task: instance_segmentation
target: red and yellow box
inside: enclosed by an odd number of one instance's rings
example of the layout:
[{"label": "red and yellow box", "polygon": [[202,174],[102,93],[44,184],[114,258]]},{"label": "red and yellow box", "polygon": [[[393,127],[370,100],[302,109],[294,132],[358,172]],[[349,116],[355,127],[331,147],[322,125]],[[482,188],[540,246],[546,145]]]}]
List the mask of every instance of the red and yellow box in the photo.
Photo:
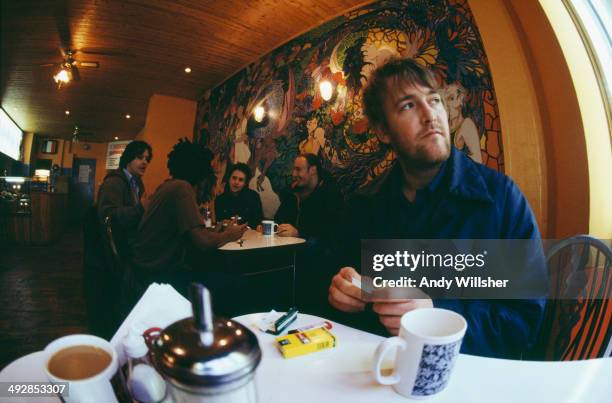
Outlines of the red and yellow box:
[{"label": "red and yellow box", "polygon": [[275,340],[278,347],[284,358],[291,358],[312,353],[318,351],[335,347],[337,343],[336,337],[328,330],[324,328],[317,328],[309,330],[277,337]]}]

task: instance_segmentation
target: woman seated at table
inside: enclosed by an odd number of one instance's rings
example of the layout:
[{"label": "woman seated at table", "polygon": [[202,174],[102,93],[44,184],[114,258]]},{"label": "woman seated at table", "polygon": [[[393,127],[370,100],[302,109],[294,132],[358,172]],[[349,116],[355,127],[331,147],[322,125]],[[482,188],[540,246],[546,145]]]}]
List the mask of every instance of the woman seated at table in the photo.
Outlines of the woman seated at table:
[{"label": "woman seated at table", "polygon": [[215,199],[215,209],[217,222],[225,219],[229,219],[235,216],[241,217],[243,222],[247,223],[252,228],[256,228],[263,218],[261,201],[258,193],[248,188],[247,185],[252,177],[250,168],[245,163],[239,163],[234,165],[228,170],[229,174],[226,182],[225,191]]}]

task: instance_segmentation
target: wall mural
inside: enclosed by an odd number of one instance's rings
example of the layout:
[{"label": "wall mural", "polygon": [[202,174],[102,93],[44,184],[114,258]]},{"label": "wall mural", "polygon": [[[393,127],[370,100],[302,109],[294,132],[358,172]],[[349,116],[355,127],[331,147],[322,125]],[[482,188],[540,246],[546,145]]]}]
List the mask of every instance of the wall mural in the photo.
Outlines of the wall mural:
[{"label": "wall mural", "polygon": [[[283,45],[239,72],[215,88],[206,92],[199,101],[194,138],[210,147],[215,154],[214,165],[220,181],[228,163],[245,162],[251,167],[254,176],[249,186],[261,195],[265,217],[272,217],[279,204],[279,192],[289,186],[293,159],[299,152],[310,152],[320,155],[324,165],[335,177],[346,196],[365,186],[390,168],[395,158],[394,153],[378,141],[362,111],[362,94],[371,71],[392,57],[412,58],[433,70],[440,84],[449,115],[452,142],[476,161],[503,172],[503,159],[499,118],[489,67],[479,34],[466,0],[395,0],[379,2],[345,14]],[[320,82],[329,81],[333,90],[331,98],[325,101],[321,95]],[[254,109],[263,106],[267,114],[259,122],[254,117]]]}]

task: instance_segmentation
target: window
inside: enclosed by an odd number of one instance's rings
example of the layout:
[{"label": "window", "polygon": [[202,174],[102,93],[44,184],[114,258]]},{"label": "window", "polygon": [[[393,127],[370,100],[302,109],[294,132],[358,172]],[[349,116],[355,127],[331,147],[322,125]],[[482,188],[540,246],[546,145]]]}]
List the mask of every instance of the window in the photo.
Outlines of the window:
[{"label": "window", "polygon": [[19,160],[20,156],[20,149],[23,133],[20,128],[16,125],[3,109],[0,108],[0,152],[15,160]]},{"label": "window", "polygon": [[612,114],[611,109],[612,97],[612,3],[608,0],[564,0],[567,8],[579,31],[588,53],[591,59],[602,95],[607,116],[608,122],[612,122]]}]

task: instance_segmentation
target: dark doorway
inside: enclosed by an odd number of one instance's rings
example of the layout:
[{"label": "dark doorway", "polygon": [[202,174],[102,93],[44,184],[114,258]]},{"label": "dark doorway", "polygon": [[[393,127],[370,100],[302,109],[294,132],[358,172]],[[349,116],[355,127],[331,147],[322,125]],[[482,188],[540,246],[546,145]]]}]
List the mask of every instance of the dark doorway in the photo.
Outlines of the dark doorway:
[{"label": "dark doorway", "polygon": [[72,174],[70,190],[70,195],[71,217],[75,220],[81,222],[86,213],[88,208],[93,205],[94,201],[96,163],[96,159],[91,159],[73,158]]},{"label": "dark doorway", "polygon": [[51,170],[53,160],[51,159],[38,159],[36,160],[35,169],[44,169]]}]

